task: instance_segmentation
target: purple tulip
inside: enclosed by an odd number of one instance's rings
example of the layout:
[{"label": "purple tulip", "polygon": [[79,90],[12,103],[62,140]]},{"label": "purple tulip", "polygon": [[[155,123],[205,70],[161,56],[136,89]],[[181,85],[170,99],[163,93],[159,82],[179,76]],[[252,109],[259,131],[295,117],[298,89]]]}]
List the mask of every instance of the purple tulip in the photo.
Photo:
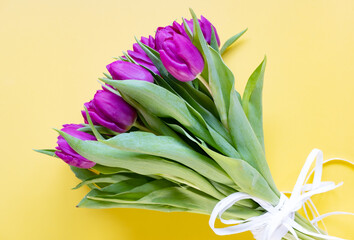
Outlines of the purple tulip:
[{"label": "purple tulip", "polygon": [[[129,50],[127,51],[129,56],[132,58],[139,64],[150,69],[152,71],[157,74],[159,74],[159,72],[153,63],[148,56],[144,51],[139,45],[140,44],[137,43],[133,44],[133,51]],[[155,49],[155,39],[151,36],[148,37],[150,38],[142,37],[141,38],[141,42],[146,45],[153,49]]]},{"label": "purple tulip", "polygon": [[[65,139],[61,136],[58,136],[58,140],[57,142],[58,146],[56,147],[57,151],[54,153],[65,162],[70,165],[73,166],[80,168],[89,168],[93,167],[96,163],[89,160],[85,158],[72,149]],[[95,141],[97,139],[92,135],[84,132],[78,131],[78,129],[83,127],[83,125],[79,124],[67,124],[62,126],[64,127],[60,130],[76,138],[83,140],[91,140]]]},{"label": "purple tulip", "polygon": [[163,64],[170,74],[178,80],[185,82],[194,80],[203,70],[204,66],[204,61],[202,56],[198,49],[191,43],[191,41],[182,35],[174,32],[170,33],[172,35],[165,38],[161,45],[161,49],[159,51],[161,60]]},{"label": "purple tulip", "polygon": [[138,65],[133,63],[120,60],[113,62],[106,66],[107,69],[111,75],[114,80],[127,80],[131,79],[136,80],[141,80],[150,82],[154,82],[154,79],[150,72],[142,67]]},{"label": "purple tulip", "polygon": [[164,27],[161,27],[157,28],[155,36],[155,42],[156,50],[158,51],[162,49],[163,48],[163,44],[166,40],[167,39],[172,37],[175,32],[176,32],[172,26],[168,26]]},{"label": "purple tulip", "polygon": [[[91,101],[84,104],[88,111],[90,117],[94,125],[100,125],[112,130],[116,132],[122,133],[127,131],[134,123],[137,117],[135,109],[128,104],[123,98],[107,90],[98,90],[94,97]],[[86,116],[86,112],[82,110],[82,114],[85,120],[85,123],[88,123]]]},{"label": "purple tulip", "polygon": [[[134,59],[137,63],[149,69],[156,74],[159,74],[159,72],[158,70],[152,62],[145,52],[142,52],[144,53],[128,50],[127,52],[130,57]],[[137,43],[133,46],[135,49],[135,45],[139,45]]]},{"label": "purple tulip", "polygon": [[[220,45],[220,40],[216,29],[210,22],[210,21],[203,16],[201,16],[201,19],[198,19],[199,24],[201,28],[203,35],[207,43],[210,44],[212,35],[212,31],[211,28],[213,27],[218,45],[219,47]],[[185,33],[184,24],[179,24],[176,22],[174,22],[172,28],[173,26],[174,31],[175,31],[187,37],[189,36]],[[192,19],[190,20],[186,20],[187,23],[189,27],[192,32],[194,31],[193,21]]]}]

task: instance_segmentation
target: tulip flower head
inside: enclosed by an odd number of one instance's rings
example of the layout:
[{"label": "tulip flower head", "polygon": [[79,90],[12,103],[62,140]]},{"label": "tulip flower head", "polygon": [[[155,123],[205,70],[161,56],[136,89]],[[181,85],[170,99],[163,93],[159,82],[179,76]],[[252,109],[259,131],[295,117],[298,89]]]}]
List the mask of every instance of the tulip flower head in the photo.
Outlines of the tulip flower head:
[{"label": "tulip flower head", "polygon": [[[212,25],[210,21],[203,16],[199,19],[198,20],[201,30],[206,41],[209,45],[211,43],[212,33],[212,28],[213,28],[218,45],[219,47],[220,45],[220,41],[216,28]],[[187,33],[185,32],[184,23],[180,24],[176,22],[173,23],[173,28],[176,32],[188,37]],[[189,28],[193,33],[194,29],[193,19],[189,19],[191,20],[186,20],[186,24],[187,23]]]},{"label": "tulip flower head", "polygon": [[[140,47],[138,43],[134,43],[136,44],[133,44],[133,51],[129,50],[127,51],[129,56],[133,59],[139,64],[145,67],[150,69],[152,71],[157,74],[159,74],[159,72],[151,60],[141,47]],[[146,45],[153,49],[155,49],[155,39],[151,36],[148,37],[150,38],[142,37],[141,38],[140,42]]]},{"label": "tulip flower head", "polygon": [[[135,122],[137,115],[135,109],[128,104],[123,98],[107,90],[98,90],[94,97],[91,101],[84,104],[88,111],[90,117],[94,125],[100,125],[116,132],[123,133],[130,129],[130,128]],[[88,123],[85,110],[81,112],[85,120],[85,123]]]},{"label": "tulip flower head", "polygon": [[163,43],[168,39],[172,37],[175,32],[176,32],[172,26],[167,26],[165,27],[159,27],[156,32],[155,37],[155,42],[156,50],[158,51],[162,49],[163,47]]},{"label": "tulip flower head", "polygon": [[[203,70],[204,66],[204,61],[202,56],[198,49],[194,46],[190,40],[184,36],[173,31],[172,31],[170,36],[166,36],[165,40],[161,44],[161,48],[159,51],[161,60],[168,72],[178,80],[183,82],[190,81],[194,80]],[[155,34],[159,34],[158,32]]]},{"label": "tulip flower head", "polygon": [[113,62],[106,66],[107,69],[111,75],[114,80],[129,80],[129,79],[146,81],[150,82],[154,82],[154,79],[150,72],[142,67],[138,65],[133,63],[120,60]]},{"label": "tulip flower head", "polygon": [[[58,140],[57,142],[58,146],[56,147],[57,151],[54,153],[65,162],[70,165],[73,166],[80,168],[90,168],[94,166],[96,162],[93,162],[85,158],[72,149],[65,139],[61,136],[58,136]],[[88,140],[95,141],[96,139],[93,135],[83,132],[79,131],[78,129],[83,127],[83,125],[79,124],[67,124],[62,126],[64,127],[60,130],[76,138],[83,140]]]}]

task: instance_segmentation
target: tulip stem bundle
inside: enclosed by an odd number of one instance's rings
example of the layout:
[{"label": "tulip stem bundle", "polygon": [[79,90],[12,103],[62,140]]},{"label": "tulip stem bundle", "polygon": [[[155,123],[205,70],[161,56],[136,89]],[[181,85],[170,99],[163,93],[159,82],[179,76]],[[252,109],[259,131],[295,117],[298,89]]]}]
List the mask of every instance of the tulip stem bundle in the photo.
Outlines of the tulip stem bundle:
[{"label": "tulip stem bundle", "polygon": [[[81,181],[76,188],[86,185],[90,190],[77,207],[96,208],[140,208],[168,212],[177,211],[210,214],[217,203],[233,193],[244,193],[262,200],[274,206],[278,204],[281,196],[274,183],[265,157],[262,118],[262,90],[266,59],[263,60],[250,77],[242,96],[235,88],[234,78],[233,74],[223,61],[222,55],[246,30],[232,37],[220,49],[220,40],[215,28],[203,15],[199,20],[191,10],[193,19],[158,28],[155,37],[142,38],[133,45],[133,50],[129,51],[107,66],[108,73],[101,79],[103,90],[98,90],[92,100],[84,104],[82,114],[85,124],[67,124],[59,131],[58,144],[56,149],[37,150],[48,155],[60,158],[70,165],[72,170]],[[263,215],[266,211],[256,202],[250,199],[244,199],[229,208],[221,217],[228,219],[244,220]],[[294,221],[310,231],[318,232],[316,227],[297,213]],[[299,239],[319,239],[297,231]],[[286,233],[284,239],[294,239],[291,233]]]}]

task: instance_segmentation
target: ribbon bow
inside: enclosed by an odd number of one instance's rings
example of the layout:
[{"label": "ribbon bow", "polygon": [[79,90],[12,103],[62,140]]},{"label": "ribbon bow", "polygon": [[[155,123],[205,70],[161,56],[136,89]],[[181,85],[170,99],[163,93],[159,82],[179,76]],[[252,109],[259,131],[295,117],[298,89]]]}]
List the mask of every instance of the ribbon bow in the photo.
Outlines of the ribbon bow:
[{"label": "ribbon bow", "polygon": [[[341,240],[341,238],[325,235],[318,230],[317,233],[309,231],[294,221],[296,211],[297,211],[306,204],[311,204],[318,214],[316,209],[310,198],[314,195],[332,190],[342,185],[342,183],[337,184],[327,181],[321,181],[323,164],[335,160],[342,160],[353,165],[350,161],[343,159],[330,159],[323,162],[323,155],[322,151],[318,149],[314,149],[309,155],[302,169],[289,199],[282,192],[280,198],[278,205],[274,206],[263,200],[241,192],[233,193],[219,202],[214,208],[210,216],[209,225],[216,234],[221,235],[227,235],[239,233],[247,231],[252,231],[256,239],[263,240],[280,240],[289,232],[298,240],[297,231],[310,236],[331,240]],[[250,218],[246,220],[226,220],[221,217],[223,213],[237,202],[244,199],[251,199],[259,204],[266,212],[262,215]],[[353,213],[339,212],[332,212],[317,217],[311,221],[313,224],[317,224],[317,222],[330,215],[339,214],[347,214],[354,215]],[[234,225],[223,228],[215,228],[215,222],[218,216],[223,224]],[[306,182],[314,171],[314,178],[311,185]],[[309,172],[311,165],[316,160],[315,168]],[[305,212],[307,217],[307,212]]]}]

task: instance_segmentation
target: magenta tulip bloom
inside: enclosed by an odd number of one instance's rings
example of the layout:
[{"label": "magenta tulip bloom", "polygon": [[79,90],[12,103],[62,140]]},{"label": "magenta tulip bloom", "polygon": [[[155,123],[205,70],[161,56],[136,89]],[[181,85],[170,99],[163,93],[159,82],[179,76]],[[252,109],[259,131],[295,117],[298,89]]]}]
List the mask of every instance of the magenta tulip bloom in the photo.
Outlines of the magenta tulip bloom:
[{"label": "magenta tulip bloom", "polygon": [[[61,136],[58,136],[58,140],[57,142],[58,146],[56,147],[57,151],[54,153],[65,162],[70,165],[73,166],[80,168],[90,168],[97,164],[85,158],[72,149],[65,139]],[[64,127],[60,130],[76,138],[83,140],[90,140],[94,141],[97,139],[92,135],[84,132],[78,131],[78,129],[83,127],[83,125],[79,124],[67,124],[62,126]]]},{"label": "magenta tulip bloom", "polygon": [[174,30],[172,26],[169,26],[165,27],[161,27],[157,28],[155,36],[155,42],[156,50],[158,51],[162,49],[163,47],[163,43],[167,40],[165,39],[171,38],[176,31]]},{"label": "magenta tulip bloom", "polygon": [[[130,57],[134,59],[137,63],[149,69],[156,74],[159,74],[159,72],[158,70],[144,51],[143,53],[139,52],[128,50],[127,52]],[[137,49],[136,44],[141,49],[139,45],[137,43],[133,45],[134,50],[136,47]]]},{"label": "magenta tulip bloom", "polygon": [[[123,98],[107,90],[98,90],[94,97],[91,101],[84,104],[88,111],[91,119],[94,125],[100,125],[112,130],[116,132],[122,133],[127,131],[134,123],[137,117],[135,109],[128,104]],[[85,123],[87,123],[86,112],[82,110],[82,114],[85,120]]]},{"label": "magenta tulip bloom", "polygon": [[127,80],[131,79],[136,80],[141,80],[150,82],[154,82],[154,79],[150,72],[142,67],[138,65],[133,63],[120,60],[113,62],[106,66],[107,69],[111,75],[114,80]]},{"label": "magenta tulip bloom", "polygon": [[161,60],[168,72],[178,80],[183,82],[190,81],[194,80],[203,70],[204,66],[204,61],[202,56],[198,49],[191,43],[191,41],[182,35],[174,32],[172,32],[171,36],[167,37],[161,45],[161,50],[159,50]]},{"label": "magenta tulip bloom", "polygon": [[[133,51],[129,50],[127,51],[129,56],[134,59],[137,63],[145,67],[150,69],[152,71],[157,74],[159,74],[159,72],[153,63],[148,56],[144,51],[139,45],[140,44],[136,43],[134,44],[133,45]],[[146,45],[153,49],[155,49],[155,39],[151,36],[148,37],[150,38],[142,37],[141,38],[141,42]]]},{"label": "magenta tulip bloom", "polygon": [[[201,16],[201,19],[198,19],[199,24],[201,28],[203,35],[207,43],[210,44],[212,35],[212,31],[211,28],[213,28],[215,33],[216,39],[219,47],[220,45],[220,40],[216,29],[210,22],[210,21],[203,16]],[[179,24],[176,22],[173,23],[173,30],[187,37],[189,36],[185,33],[184,24]],[[193,21],[192,19],[190,20],[186,20],[187,23],[189,27],[192,32],[194,31]]]}]

